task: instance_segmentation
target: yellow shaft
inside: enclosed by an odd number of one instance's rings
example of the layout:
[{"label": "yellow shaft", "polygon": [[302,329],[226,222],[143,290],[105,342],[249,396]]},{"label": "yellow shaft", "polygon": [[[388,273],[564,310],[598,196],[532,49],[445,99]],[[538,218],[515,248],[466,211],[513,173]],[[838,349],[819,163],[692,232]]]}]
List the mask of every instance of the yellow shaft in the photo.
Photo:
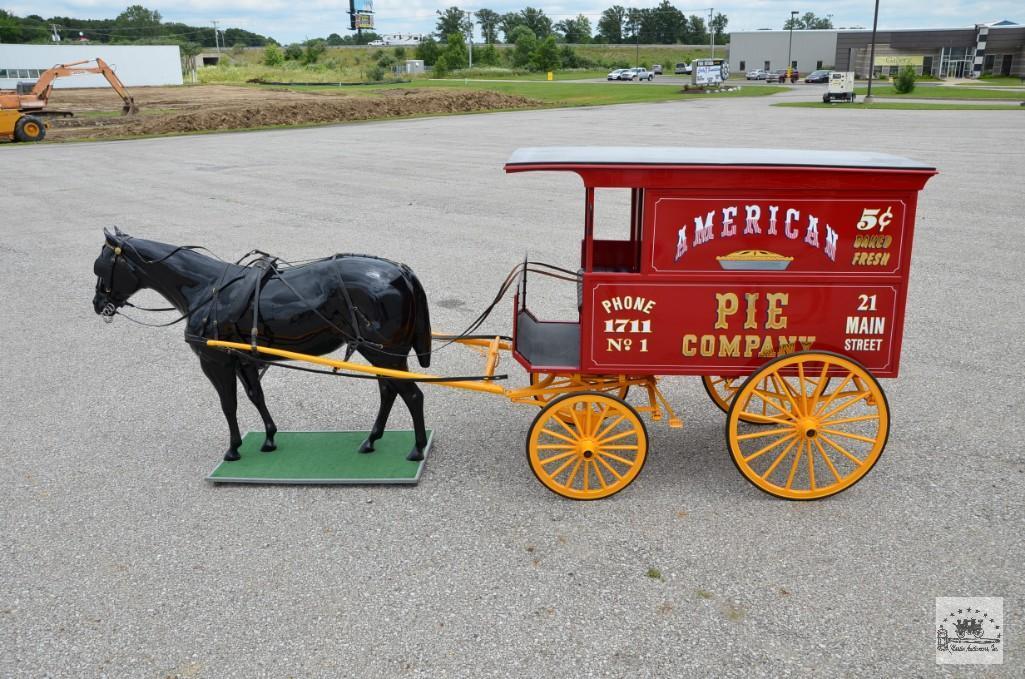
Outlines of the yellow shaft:
[{"label": "yellow shaft", "polygon": [[[432,375],[408,372],[358,364],[344,361],[266,347],[257,346],[256,350],[260,353],[297,361],[301,361],[344,370],[386,377],[421,379],[433,379],[437,377]],[[507,391],[499,385],[486,382],[475,382],[458,381],[454,382],[435,382],[441,386],[494,394],[505,395]],[[207,346],[215,348],[228,348],[246,352],[251,351],[253,347],[248,344],[215,340],[207,340]]]}]

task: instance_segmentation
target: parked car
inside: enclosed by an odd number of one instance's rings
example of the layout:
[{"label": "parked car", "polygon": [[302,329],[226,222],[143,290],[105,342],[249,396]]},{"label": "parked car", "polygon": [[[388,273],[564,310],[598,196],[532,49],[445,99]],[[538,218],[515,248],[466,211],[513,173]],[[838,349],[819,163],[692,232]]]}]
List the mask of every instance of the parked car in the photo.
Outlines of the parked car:
[{"label": "parked car", "polygon": [[805,78],[805,83],[827,83],[829,80],[830,71],[826,70],[815,70]]},{"label": "parked car", "polygon": [[678,75],[683,74],[688,75],[692,73],[692,65],[684,62],[680,62],[675,64],[674,73]]},{"label": "parked car", "polygon": [[746,72],[746,80],[766,80],[767,73],[764,69],[755,69],[751,69]]},{"label": "parked car", "polygon": [[631,75],[628,79],[646,80],[651,81],[653,80],[654,74],[643,67],[636,67],[628,70]]},{"label": "parked car", "polygon": [[663,73],[663,66],[660,64],[654,64],[652,67],[652,72],[657,75],[662,75]]},{"label": "parked car", "polygon": [[767,83],[780,83],[785,82],[786,78],[786,69],[775,69],[777,70],[767,71],[765,79]]},{"label": "parked car", "polygon": [[625,69],[616,69],[610,72],[609,72],[607,76],[607,80],[611,81],[620,80],[623,73]]}]

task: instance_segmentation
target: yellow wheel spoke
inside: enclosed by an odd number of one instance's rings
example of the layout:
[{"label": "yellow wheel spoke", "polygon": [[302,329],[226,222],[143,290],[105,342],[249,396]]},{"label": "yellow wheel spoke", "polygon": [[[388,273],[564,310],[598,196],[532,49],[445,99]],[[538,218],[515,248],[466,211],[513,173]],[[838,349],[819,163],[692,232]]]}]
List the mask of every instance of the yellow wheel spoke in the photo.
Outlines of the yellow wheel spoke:
[{"label": "yellow wheel spoke", "polygon": [[631,429],[620,433],[613,436],[598,440],[598,444],[604,447],[608,443],[622,439],[632,435],[636,435],[636,431],[633,429]]},{"label": "yellow wheel spoke", "polygon": [[605,420],[607,416],[609,409],[609,405],[606,403],[602,405],[601,411],[598,415],[598,418],[594,422],[593,428],[589,431],[587,433],[588,436],[593,436],[594,434]]},{"label": "yellow wheel spoke", "polygon": [[793,407],[793,413],[799,417],[803,412],[793,397],[792,391],[788,383],[785,382],[778,374],[774,372],[771,377],[779,393],[784,393]]},{"label": "yellow wheel spoke", "polygon": [[791,489],[794,478],[801,458],[804,451],[806,441],[801,439],[799,444],[797,454],[792,465],[786,484],[786,489]]},{"label": "yellow wheel spoke", "polygon": [[578,458],[576,463],[573,467],[564,485],[567,487],[572,487],[575,478],[583,461],[583,458]]},{"label": "yellow wheel spoke", "polygon": [[604,428],[601,432],[597,434],[594,438],[600,441],[607,434],[611,431],[617,426],[625,419],[626,415],[619,415],[612,423]]},{"label": "yellow wheel spoke", "polygon": [[821,398],[823,392],[828,381],[828,376],[829,364],[824,361],[821,373],[820,373],[818,381],[812,395],[811,401],[808,412],[815,412],[819,398]]},{"label": "yellow wheel spoke", "polygon": [[802,413],[806,413],[809,412],[808,407],[808,402],[805,385],[805,380],[804,376],[803,363],[798,363],[798,384],[800,393],[802,408]]},{"label": "yellow wheel spoke", "polygon": [[623,475],[616,470],[606,461],[599,454],[596,458],[609,472],[613,474],[617,480],[617,481],[622,479]]},{"label": "yellow wheel spoke", "polygon": [[603,450],[596,451],[596,455],[597,455],[601,458],[609,458],[620,463],[632,467],[635,462],[612,453],[608,453]]},{"label": "yellow wheel spoke", "polygon": [[843,411],[855,404],[870,396],[870,392],[866,391],[864,392],[858,392],[855,397],[847,401],[825,414],[818,416],[822,419],[827,419],[838,413]]},{"label": "yellow wheel spoke", "polygon": [[845,456],[858,466],[862,466],[864,462],[858,458],[824,434],[818,434],[826,443]]},{"label": "yellow wheel spoke", "polygon": [[[546,427],[543,427],[540,433],[546,434],[554,438],[562,440],[575,445],[577,441],[557,432],[551,430]],[[560,418],[554,417],[553,419],[561,422]]]},{"label": "yellow wheel spoke", "polygon": [[752,454],[743,458],[745,462],[749,462],[753,460],[772,449],[794,438],[798,435],[796,431],[789,435],[778,439],[774,442],[766,446]]},{"label": "yellow wheel spoke", "polygon": [[537,448],[543,450],[572,450],[576,448],[576,445],[566,444],[545,444],[541,445],[538,445]]},{"label": "yellow wheel spoke", "polygon": [[584,432],[583,426],[577,414],[577,410],[575,407],[571,407],[570,410],[572,419],[577,432]]},{"label": "yellow wheel spoke", "polygon": [[784,415],[788,416],[792,415],[791,411],[785,408],[785,404],[782,400],[777,400],[775,392],[769,392],[755,388],[752,394],[757,396],[763,401],[763,410],[766,404],[771,405]]},{"label": "yellow wheel spoke", "polygon": [[740,418],[748,418],[755,421],[754,423],[773,423],[792,426],[793,420],[767,416],[768,415],[753,413],[743,409],[740,414]]},{"label": "yellow wheel spoke", "polygon": [[556,422],[568,433],[570,437],[579,438],[580,434],[579,430],[575,431],[563,420],[563,417],[558,417],[550,418]]},{"label": "yellow wheel spoke", "polygon": [[794,431],[793,426],[761,431],[744,434],[736,437],[739,440],[746,440],[768,436],[790,433]]},{"label": "yellow wheel spoke", "polygon": [[835,436],[840,436],[873,444],[876,442],[876,438],[873,438],[832,429],[823,428],[818,431],[825,433],[831,434]]},{"label": "yellow wheel spoke", "polygon": [[583,457],[582,461],[583,471],[582,478],[582,490],[586,492],[589,490],[589,480],[590,476],[589,469],[589,460]]},{"label": "yellow wheel spoke", "polygon": [[813,491],[815,490],[815,474],[814,457],[810,441],[805,441],[807,449],[807,453],[809,481],[809,489]]},{"label": "yellow wheel spoke", "polygon": [[834,392],[828,396],[825,402],[820,406],[816,412],[816,414],[820,413],[825,410],[840,393],[853,378],[853,373],[849,372],[848,374]]},{"label": "yellow wheel spoke", "polygon": [[820,423],[823,425],[833,425],[851,423],[874,420],[879,420],[880,416],[876,414],[833,420],[825,420]]},{"label": "yellow wheel spoke", "polygon": [[576,451],[570,451],[563,453],[552,456],[538,461],[542,465],[547,465],[557,461],[565,459],[576,454]]},{"label": "yellow wheel spoke", "polygon": [[818,438],[813,439],[813,440],[821,456],[831,471],[837,482],[842,480],[836,468],[826,453],[824,448]]},{"label": "yellow wheel spoke", "polygon": [[764,480],[768,478],[775,470],[780,463],[789,453],[799,441],[796,437],[780,454],[761,477]]},{"label": "yellow wheel spoke", "polygon": [[604,477],[597,462],[591,459],[590,461],[594,469],[594,472],[600,483],[602,489],[607,489],[608,485],[604,478]]},{"label": "yellow wheel spoke", "polygon": [[601,445],[600,448],[602,451],[609,450],[638,450],[640,446],[636,445]]},{"label": "yellow wheel spoke", "polygon": [[565,461],[566,462],[553,472],[548,475],[550,479],[554,480],[557,476],[563,472],[571,464],[572,464],[575,458],[571,457]]}]

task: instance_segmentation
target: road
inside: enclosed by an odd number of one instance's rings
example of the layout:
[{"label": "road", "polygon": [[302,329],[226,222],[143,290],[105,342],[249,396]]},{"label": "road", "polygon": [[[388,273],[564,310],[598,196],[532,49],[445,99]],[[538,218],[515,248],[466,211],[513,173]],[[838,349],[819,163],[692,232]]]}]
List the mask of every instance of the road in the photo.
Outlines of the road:
[{"label": "road", "polygon": [[[1022,288],[1021,186],[1025,185],[1025,141],[1019,112],[773,109],[767,97],[504,113],[272,131],[82,144],[19,146],[0,149],[5,166],[0,342],[3,491],[0,495],[0,675],[17,677],[498,676],[922,676],[934,673],[935,596],[1003,596],[1007,630],[1021,630],[1025,474],[1020,355],[1025,316]],[[906,155],[941,169],[921,194],[900,379],[884,381],[894,421],[889,446],[871,474],[850,491],[823,502],[800,504],[772,499],[740,478],[725,449],[722,418],[695,378],[666,380],[666,394],[686,419],[683,432],[651,422],[652,456],[635,484],[609,501],[565,502],[536,483],[525,461],[524,440],[534,411],[495,398],[428,387],[426,409],[436,443],[419,487],[215,487],[203,480],[225,449],[226,431],[217,401],[178,329],[102,323],[90,306],[103,226],[173,243],[201,244],[232,260],[255,247],[292,259],[362,251],[404,261],[416,270],[428,293],[436,330],[459,330],[487,305],[506,272],[528,252],[529,256],[576,269],[584,194],[575,176],[504,175],[501,164],[517,146],[627,141],[634,144],[862,149]],[[265,377],[268,401],[282,429],[367,429],[377,409],[375,386],[279,371]],[[541,318],[573,313],[573,288],[539,286],[532,295]],[[483,361],[456,347],[434,357],[432,371],[474,375]],[[625,233],[628,207],[620,195],[599,203],[598,232]],[[1016,639],[993,675],[1020,676],[1025,655]],[[488,323],[492,332],[509,332],[512,301],[505,300]],[[259,427],[258,414],[247,403],[239,407],[243,430]],[[405,410],[397,406],[392,427],[409,426]]]}]

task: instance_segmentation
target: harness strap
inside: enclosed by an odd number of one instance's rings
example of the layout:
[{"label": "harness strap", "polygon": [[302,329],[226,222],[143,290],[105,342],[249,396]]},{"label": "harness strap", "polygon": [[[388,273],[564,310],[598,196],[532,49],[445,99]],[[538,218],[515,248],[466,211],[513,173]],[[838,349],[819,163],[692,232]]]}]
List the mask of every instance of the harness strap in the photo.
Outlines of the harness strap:
[{"label": "harness strap", "polygon": [[277,271],[275,265],[276,259],[268,255],[264,254],[259,259],[251,264],[252,267],[264,270],[256,278],[254,295],[253,296],[253,317],[251,333],[251,343],[252,351],[255,355],[258,350],[257,338],[259,314],[261,286],[263,278],[270,275],[276,275]]}]

